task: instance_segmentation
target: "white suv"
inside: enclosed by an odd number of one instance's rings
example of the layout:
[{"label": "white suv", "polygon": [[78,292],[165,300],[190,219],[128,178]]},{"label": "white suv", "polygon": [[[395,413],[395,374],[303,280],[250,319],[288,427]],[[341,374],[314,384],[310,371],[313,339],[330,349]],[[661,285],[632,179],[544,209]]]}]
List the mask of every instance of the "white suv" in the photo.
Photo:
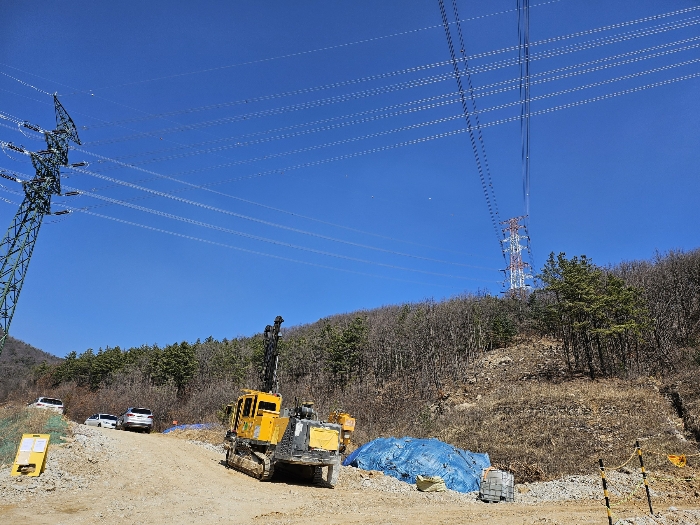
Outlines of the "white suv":
[{"label": "white suv", "polygon": [[27,406],[38,408],[53,410],[58,412],[63,415],[64,411],[64,406],[61,400],[53,398],[45,397],[40,397],[33,403],[31,403]]},{"label": "white suv", "polygon": [[153,425],[153,417],[152,413],[149,409],[143,408],[129,407],[123,414],[118,417],[116,425],[116,429],[120,429],[124,430],[129,429],[138,429],[150,433]]}]

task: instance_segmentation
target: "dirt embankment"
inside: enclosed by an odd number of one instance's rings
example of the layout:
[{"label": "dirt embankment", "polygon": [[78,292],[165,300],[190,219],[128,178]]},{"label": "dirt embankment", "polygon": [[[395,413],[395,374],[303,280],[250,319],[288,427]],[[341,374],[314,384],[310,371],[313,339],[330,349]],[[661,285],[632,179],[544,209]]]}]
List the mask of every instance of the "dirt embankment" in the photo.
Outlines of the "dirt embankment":
[{"label": "dirt embankment", "polygon": [[[333,490],[287,481],[263,483],[227,468],[222,463],[223,456],[214,444],[196,442],[191,435],[178,437],[156,434],[150,435],[73,425],[73,436],[66,444],[50,448],[47,471],[39,478],[10,478],[7,466],[0,473],[0,520],[4,523],[19,522],[28,524],[111,523],[172,523],[305,524],[311,522],[334,524],[384,524],[426,522],[446,524],[542,524],[603,523],[606,511],[601,504],[601,490],[596,475],[572,477],[552,482],[518,485],[516,503],[490,505],[478,502],[475,494],[441,493],[420,493],[411,486],[378,473],[343,467],[339,484]],[[658,517],[652,522],[644,519],[646,501],[639,490],[628,502],[614,508],[616,518],[627,524],[660,523],[671,524],[700,523],[700,495],[687,483],[682,487],[656,480],[652,487]],[[626,494],[635,488],[636,479],[633,471],[611,473],[611,495]]]},{"label": "dirt embankment", "polygon": [[[514,472],[517,481],[535,481],[548,480],[595,471],[599,457],[609,464],[620,464],[630,456],[638,439],[643,448],[657,453],[646,457],[647,466],[671,474],[674,468],[662,454],[696,454],[700,451],[696,438],[700,413],[699,374],[676,380],[672,391],[666,385],[674,380],[645,377],[626,379],[572,377],[568,372],[557,341],[543,340],[526,342],[491,352],[472,363],[466,382],[444,386],[441,398],[435,401],[423,415],[425,434],[469,450],[489,453],[492,462]],[[700,464],[698,456],[693,465]]]}]

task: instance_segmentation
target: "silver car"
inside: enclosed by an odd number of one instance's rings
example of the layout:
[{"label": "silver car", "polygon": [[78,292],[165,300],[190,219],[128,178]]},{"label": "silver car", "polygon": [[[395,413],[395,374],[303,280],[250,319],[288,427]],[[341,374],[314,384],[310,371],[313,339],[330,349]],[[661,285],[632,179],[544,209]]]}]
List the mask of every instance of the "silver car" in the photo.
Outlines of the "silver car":
[{"label": "silver car", "polygon": [[109,414],[94,414],[85,421],[85,425],[100,427],[110,428],[114,429],[117,421],[117,417],[113,415]]},{"label": "silver car", "polygon": [[116,428],[124,430],[131,429],[136,429],[150,433],[153,425],[153,414],[149,409],[143,408],[130,407],[121,415],[117,418]]}]

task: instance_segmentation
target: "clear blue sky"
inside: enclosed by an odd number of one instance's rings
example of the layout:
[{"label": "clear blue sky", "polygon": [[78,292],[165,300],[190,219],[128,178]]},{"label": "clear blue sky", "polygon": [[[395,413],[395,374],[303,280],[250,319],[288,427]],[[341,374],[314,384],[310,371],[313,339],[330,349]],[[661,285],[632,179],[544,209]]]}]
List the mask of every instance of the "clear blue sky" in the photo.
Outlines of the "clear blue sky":
[{"label": "clear blue sky", "polygon": [[[83,172],[64,170],[63,185],[152,210],[148,212],[85,195],[54,200],[88,212],[45,218],[10,333],[56,355],[93,348],[251,335],[282,314],[287,326],[311,322],[331,314],[482,290],[500,293],[504,262],[488,213],[467,133],[399,147],[395,145],[465,128],[450,65],[422,68],[449,59],[437,1],[253,2],[20,2],[0,0],[0,112],[50,128],[54,125],[50,94],[56,91],[77,125],[84,145],[70,154],[70,162],[90,161]],[[530,232],[537,270],[550,251],[589,255],[599,265],[654,256],[654,252],[698,247],[696,199],[700,191],[698,134],[700,77],[689,79],[532,117]],[[533,112],[700,73],[700,9],[697,0],[532,1],[531,18]],[[518,66],[494,67],[517,56],[514,52],[488,53],[518,44],[515,1],[458,0],[464,30],[468,55],[488,54],[470,61],[473,84],[479,94],[513,86]],[[501,218],[523,214],[519,123],[514,121],[482,130]],[[481,124],[519,115],[517,89],[476,98],[481,112]],[[18,132],[10,120],[0,120],[0,138],[38,151],[43,143]],[[32,167],[24,157],[0,155],[0,167],[32,176]],[[0,200],[0,224],[9,225],[17,205]],[[16,203],[18,187],[6,180],[0,197]]]}]

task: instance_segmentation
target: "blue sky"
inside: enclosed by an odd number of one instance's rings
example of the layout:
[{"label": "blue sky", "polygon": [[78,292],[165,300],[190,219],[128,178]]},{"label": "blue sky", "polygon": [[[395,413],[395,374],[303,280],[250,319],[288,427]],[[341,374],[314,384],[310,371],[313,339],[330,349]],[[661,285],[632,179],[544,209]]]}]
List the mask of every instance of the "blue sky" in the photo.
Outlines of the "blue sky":
[{"label": "blue sky", "polygon": [[[89,167],[63,171],[63,187],[84,191],[79,197],[54,198],[54,210],[71,207],[75,213],[45,219],[9,333],[56,355],[93,348],[251,335],[282,314],[287,326],[311,322],[334,313],[484,290],[500,294],[504,262],[486,205],[449,63],[449,55],[437,1],[269,2],[33,2],[29,4],[0,0],[0,113],[50,128],[54,125],[51,93],[56,92],[77,125],[83,145],[70,152],[70,162],[89,161]],[[653,256],[656,251],[697,248],[698,143],[700,67],[700,11],[698,1],[531,1],[532,83],[530,232],[536,269],[551,251],[587,255],[600,265]],[[519,116],[517,82],[516,51],[502,51],[518,44],[515,1],[458,1],[468,52],[470,64],[482,124]],[[501,219],[523,214],[520,125],[516,120],[482,129]],[[21,197],[17,186],[6,180],[0,188],[0,222],[9,225]],[[0,139],[40,150],[38,137],[3,118]],[[27,158],[9,153],[0,155],[0,168],[32,176]]]}]

